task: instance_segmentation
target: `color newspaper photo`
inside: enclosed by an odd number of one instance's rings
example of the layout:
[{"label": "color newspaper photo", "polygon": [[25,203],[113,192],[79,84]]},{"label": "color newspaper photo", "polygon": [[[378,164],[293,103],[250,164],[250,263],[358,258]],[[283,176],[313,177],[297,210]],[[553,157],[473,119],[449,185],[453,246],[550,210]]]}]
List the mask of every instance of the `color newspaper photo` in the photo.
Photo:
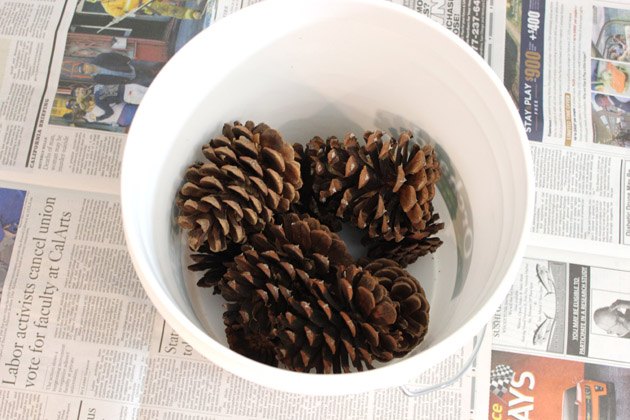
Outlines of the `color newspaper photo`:
[{"label": "color newspaper photo", "polygon": [[594,143],[630,148],[630,98],[599,93],[592,93],[592,115]]},{"label": "color newspaper photo", "polygon": [[593,6],[593,22],[591,51],[594,58],[600,58],[617,61],[626,62],[630,62],[630,10],[597,6]]},{"label": "color newspaper photo", "polygon": [[630,68],[628,64],[630,60],[630,10],[598,6],[594,6],[592,10],[593,14],[593,22],[591,42],[591,54],[593,58],[591,72],[592,92],[592,109],[593,141],[597,143],[621,147],[630,147],[630,116],[628,112],[630,108]]},{"label": "color newspaper photo", "polygon": [[23,206],[26,195],[26,191],[4,188],[0,188],[0,223],[3,227],[0,231],[0,294],[8,271],[14,246]]},{"label": "color newspaper photo", "polygon": [[68,32],[60,78],[51,113],[50,124],[116,132],[127,132],[140,102],[148,87],[164,64],[187,42],[209,24],[208,6],[215,3],[211,0],[79,0]]},{"label": "color newspaper photo", "polygon": [[613,62],[608,60],[597,59],[593,59],[591,63],[591,90],[595,92],[621,96],[630,97],[630,63]]}]

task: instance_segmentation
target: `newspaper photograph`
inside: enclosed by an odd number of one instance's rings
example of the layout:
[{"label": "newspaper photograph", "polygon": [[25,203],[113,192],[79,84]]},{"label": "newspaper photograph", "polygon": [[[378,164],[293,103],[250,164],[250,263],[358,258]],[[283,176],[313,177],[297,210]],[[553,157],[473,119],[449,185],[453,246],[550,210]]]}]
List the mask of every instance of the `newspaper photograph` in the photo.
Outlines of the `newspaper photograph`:
[{"label": "newspaper photograph", "polygon": [[2,226],[0,233],[0,297],[2,294],[2,286],[7,275],[10,264],[20,219],[26,193],[26,191],[8,188],[0,188],[0,223]]},{"label": "newspaper photograph", "polygon": [[630,61],[630,9],[624,9],[595,5],[593,9],[593,27],[591,43],[592,59],[592,67],[591,80],[593,93],[592,98],[593,139],[595,143],[626,147],[630,147],[630,99],[628,95],[629,78],[628,65]]},{"label": "newspaper photograph", "polygon": [[499,351],[492,351],[492,370],[490,374],[490,384],[489,419],[607,419],[624,418],[624,414],[630,412],[630,400],[626,397],[630,392],[630,370],[589,363]]},{"label": "newspaper photograph", "polygon": [[49,120],[50,124],[126,133],[144,93],[165,62],[187,42],[205,27],[206,0],[191,5],[176,5],[162,0],[146,1],[132,1],[125,5],[119,2],[95,0],[83,0],[78,2],[68,31],[60,76]]}]

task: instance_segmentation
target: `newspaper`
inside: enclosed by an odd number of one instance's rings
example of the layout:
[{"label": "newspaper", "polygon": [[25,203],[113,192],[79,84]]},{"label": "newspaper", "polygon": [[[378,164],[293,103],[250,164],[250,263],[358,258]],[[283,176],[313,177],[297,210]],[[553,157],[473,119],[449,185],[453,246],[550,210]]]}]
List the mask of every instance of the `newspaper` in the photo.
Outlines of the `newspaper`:
[{"label": "newspaper", "polygon": [[[490,324],[472,368],[453,385],[419,397],[408,397],[397,388],[339,397],[313,397],[277,392],[252,384],[225,371],[200,356],[159,316],[145,296],[126,252],[120,220],[118,185],[126,132],[148,86],[164,64],[198,32],[257,0],[114,0],[0,1],[0,145],[0,215],[3,229],[0,238],[0,418],[145,419],[259,418],[274,419],[357,418],[394,419],[573,418],[596,407],[579,396],[589,395],[598,401],[597,412],[621,419],[630,415],[626,396],[630,388],[629,331],[630,303],[630,152],[630,7],[627,3],[571,0],[391,0],[430,17],[458,35],[485,59],[505,84],[519,110],[529,139],[535,168],[536,195],[532,240],[514,287]],[[411,388],[431,386],[457,374],[472,355],[471,343],[413,381]]]},{"label": "newspaper", "polygon": [[630,390],[630,254],[628,237],[630,221],[630,184],[627,104],[630,100],[628,85],[630,49],[630,6],[627,2],[547,1],[507,1],[504,83],[516,103],[529,139],[534,166],[536,191],[532,237],[519,274],[510,292],[492,320],[493,347],[488,419],[562,418],[627,418],[630,414],[627,397]]}]

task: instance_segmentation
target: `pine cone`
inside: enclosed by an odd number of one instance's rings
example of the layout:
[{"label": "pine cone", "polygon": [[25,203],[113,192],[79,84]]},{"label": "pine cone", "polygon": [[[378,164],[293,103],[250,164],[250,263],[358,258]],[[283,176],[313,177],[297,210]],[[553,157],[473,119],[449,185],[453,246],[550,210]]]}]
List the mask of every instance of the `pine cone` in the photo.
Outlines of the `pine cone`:
[{"label": "pine cone", "polygon": [[276,358],[276,350],[272,342],[269,338],[269,333],[270,329],[267,308],[262,305],[260,300],[252,302],[246,301],[235,303],[227,303],[226,310],[223,315],[224,324],[229,347],[240,354],[249,358],[271,366],[278,366],[278,362]]},{"label": "pine cone", "polygon": [[294,288],[297,283],[297,277],[304,278],[314,277],[328,280],[334,278],[336,267],[352,264],[354,260],[347,250],[345,243],[327,227],[314,218],[293,213],[279,215],[280,224],[268,224],[263,231],[250,236],[248,244],[243,246],[241,255],[237,256],[219,283],[219,288],[222,295],[228,302],[237,302],[244,299],[249,300],[258,289],[265,289],[267,283],[274,285]]},{"label": "pine cone", "polygon": [[[333,214],[329,213],[325,206],[317,199],[313,191],[313,187],[314,169],[312,164],[313,159],[310,154],[314,151],[308,148],[305,150],[302,144],[296,143],[293,145],[296,160],[300,163],[303,186],[299,191],[300,199],[296,202],[292,204],[292,211],[301,214],[305,213],[315,218],[328,227],[334,232],[339,232],[342,228],[342,221]],[[317,139],[321,140],[318,136]]]},{"label": "pine cone", "polygon": [[278,316],[273,336],[278,339],[276,345],[279,360],[291,370],[307,372],[314,368],[318,373],[337,373],[350,371],[350,363],[359,371],[373,368],[373,360],[388,361],[405,350],[398,342],[404,338],[401,332],[394,329],[398,319],[398,310],[382,281],[390,281],[386,278],[382,279],[355,265],[339,268],[333,282],[328,283],[318,279],[302,279],[309,292],[302,294],[280,287],[277,301],[280,306],[286,306],[287,310]]},{"label": "pine cone", "polygon": [[248,244],[243,247],[243,253],[236,258],[219,284],[219,290],[230,306],[223,316],[227,334],[232,336],[229,343],[232,349],[246,355],[255,347],[259,348],[261,343],[254,345],[243,341],[242,336],[267,337],[270,343],[276,344],[273,334],[277,316],[287,310],[287,300],[280,300],[279,291],[291,290],[295,293],[302,295],[310,293],[301,279],[327,279],[334,278],[335,266],[348,264],[353,261],[342,240],[318,221],[310,217],[290,213],[281,216],[282,225],[268,225],[263,232],[252,235]]},{"label": "pine cone", "polygon": [[292,370],[308,371],[314,368],[317,372],[349,372],[351,363],[358,370],[371,369],[374,359],[385,363],[395,357],[403,357],[422,341],[426,333],[429,317],[429,304],[422,289],[415,279],[391,260],[379,259],[361,268],[354,265],[339,270],[334,283],[328,284],[316,279],[310,279],[306,281],[310,294],[300,297],[280,287],[280,297],[285,299],[288,310],[280,315],[274,335],[280,339],[278,345],[279,359]]},{"label": "pine cone", "polygon": [[225,123],[222,134],[212,140],[201,149],[207,161],[194,164],[187,169],[185,177],[186,181],[180,190],[176,202],[180,210],[178,225],[188,231],[188,246],[196,252],[206,241],[211,252],[218,252],[226,249],[229,243],[243,243],[248,234],[262,230],[275,213],[288,211],[291,203],[299,199],[298,189],[302,186],[299,163],[295,162],[293,149],[285,143],[279,133],[265,124],[255,125],[249,120],[244,126],[235,121],[234,126]]},{"label": "pine cone", "polygon": [[389,292],[389,296],[396,305],[398,315],[394,324],[390,329],[390,335],[394,338],[397,345],[393,353],[395,357],[401,357],[405,355],[420,343],[425,337],[428,327],[430,306],[425,293],[418,281],[394,261],[386,258],[380,258],[364,265],[364,269],[371,272],[379,279],[380,283]]},{"label": "pine cone", "polygon": [[200,271],[204,271],[203,276],[197,281],[197,286],[202,287],[214,288],[213,293],[219,294],[218,285],[220,280],[227,271],[229,265],[233,263],[234,258],[241,253],[241,246],[238,244],[228,244],[226,250],[214,253],[210,251],[207,243],[204,243],[197,252],[190,256],[194,263],[188,266],[188,269],[195,272]]},{"label": "pine cone", "polygon": [[365,145],[360,146],[353,134],[346,135],[342,145],[334,136],[324,142],[314,138],[308,146],[313,149],[315,176],[313,186],[320,202],[325,202],[327,209],[345,220],[349,220],[358,227],[365,230],[370,238],[400,241],[407,235],[413,232],[422,231],[432,216],[431,201],[435,194],[435,183],[439,180],[441,172],[433,147],[429,144],[422,147],[410,141],[412,137],[411,132],[404,132],[396,140],[379,131],[373,132],[364,133]]},{"label": "pine cone", "polygon": [[377,238],[373,238],[363,237],[362,242],[367,248],[367,257],[371,259],[384,258],[390,259],[398,263],[402,267],[406,267],[410,264],[414,263],[417,259],[429,253],[433,253],[442,245],[442,241],[436,237],[431,237],[444,227],[444,223],[436,223],[439,219],[439,215],[435,212],[423,230],[406,235],[400,242],[382,240]]}]

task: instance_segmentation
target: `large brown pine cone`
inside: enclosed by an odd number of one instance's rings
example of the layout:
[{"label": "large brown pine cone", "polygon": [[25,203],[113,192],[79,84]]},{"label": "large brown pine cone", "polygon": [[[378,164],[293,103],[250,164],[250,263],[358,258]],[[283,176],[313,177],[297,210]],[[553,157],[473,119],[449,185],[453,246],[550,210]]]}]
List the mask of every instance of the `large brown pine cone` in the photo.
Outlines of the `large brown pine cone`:
[{"label": "large brown pine cone", "polygon": [[293,148],[284,141],[279,133],[265,124],[258,124],[248,121],[244,126],[237,122],[233,125],[225,124],[222,135],[216,137],[201,149],[207,161],[197,163],[189,167],[185,174],[186,182],[180,189],[176,202],[180,210],[178,225],[188,231],[188,246],[196,252],[205,242],[211,252],[218,252],[226,249],[229,243],[243,243],[248,234],[262,230],[275,213],[288,211],[291,203],[299,199],[298,189],[302,186],[299,163],[295,161]]},{"label": "large brown pine cone", "polygon": [[353,258],[348,252],[345,244],[337,234],[331,232],[329,228],[310,216],[287,213],[279,216],[279,224],[268,224],[263,231],[250,236],[248,244],[244,245],[242,254],[236,257],[219,284],[220,293],[228,301],[238,301],[256,293],[258,289],[265,289],[267,283],[272,280],[272,285],[294,288],[301,283],[295,279],[312,277],[327,280],[334,278],[337,266],[346,266],[353,263]]},{"label": "large brown pine cone", "polygon": [[[300,294],[309,294],[300,278],[332,279],[335,275],[336,267],[347,265],[353,261],[342,240],[327,227],[311,217],[291,213],[279,216],[280,225],[269,224],[262,232],[250,236],[248,245],[243,246],[243,253],[236,257],[218,286],[221,294],[228,302],[228,309],[223,315],[231,349],[245,355],[254,353],[261,348],[260,337],[266,336],[272,344],[272,329],[279,314],[286,310],[287,302],[278,302],[278,289],[292,290]],[[246,340],[244,336],[257,337],[254,344]]]},{"label": "large brown pine cone", "polygon": [[319,138],[312,139],[308,146],[314,159],[315,177],[313,183],[314,191],[321,202],[325,202],[327,209],[345,220],[349,220],[361,229],[365,229],[368,237],[386,240],[401,241],[407,234],[424,230],[432,217],[431,202],[435,194],[435,186],[441,175],[439,164],[434,149],[431,145],[420,146],[411,140],[412,136],[411,132],[404,132],[396,139],[377,131],[373,132],[368,131],[364,135],[365,144],[361,146],[353,134],[347,135],[342,142],[333,136],[323,143]]},{"label": "large brown pine cone", "polygon": [[319,373],[348,372],[352,364],[357,370],[372,369],[374,360],[383,362],[406,355],[424,338],[428,321],[428,303],[421,288],[412,277],[391,260],[378,260],[369,269],[352,265],[338,270],[336,278],[331,284],[318,279],[302,279],[311,293],[303,294],[280,287],[278,295],[271,294],[274,301],[288,309],[276,317],[276,327],[272,335],[277,338],[276,343],[279,360],[290,369],[298,371],[309,371],[314,368]]},{"label": "large brown pine cone", "polygon": [[429,253],[433,253],[442,245],[442,241],[438,237],[432,236],[444,227],[444,223],[438,223],[439,215],[436,212],[427,223],[425,229],[405,235],[403,239],[399,242],[393,241],[387,241],[377,238],[370,238],[366,236],[362,240],[363,245],[367,247],[367,257],[371,259],[384,258],[390,259],[398,263],[402,267],[406,267],[410,264],[414,263],[417,259]]}]

